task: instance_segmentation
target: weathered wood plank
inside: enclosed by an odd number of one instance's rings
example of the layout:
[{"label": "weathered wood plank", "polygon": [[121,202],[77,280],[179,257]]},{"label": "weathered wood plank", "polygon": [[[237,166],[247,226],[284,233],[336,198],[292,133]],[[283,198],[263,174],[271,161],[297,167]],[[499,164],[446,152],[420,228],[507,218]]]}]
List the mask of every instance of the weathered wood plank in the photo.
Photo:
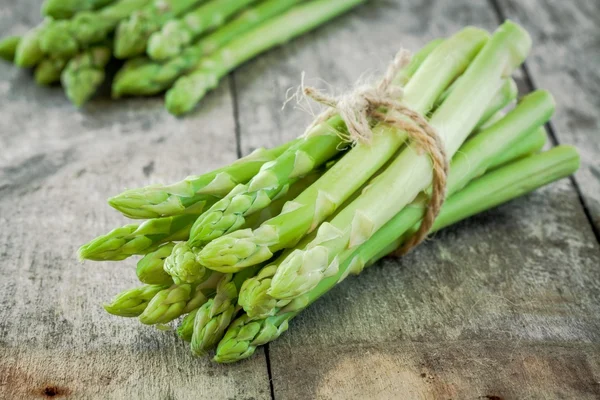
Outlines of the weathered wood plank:
[{"label": "weathered wood plank", "polygon": [[[209,170],[236,159],[235,128],[230,90],[226,82],[206,99],[198,113],[181,120],[174,119],[164,110],[161,97],[118,101],[103,98],[92,101],[83,112],[78,112],[69,104],[60,88],[39,89],[27,73],[3,63],[0,67],[0,200],[0,316],[0,398],[13,399],[69,394],[69,398],[178,398],[204,398],[269,399],[270,395],[265,357],[260,356],[247,363],[224,367],[215,365],[208,360],[193,358],[184,344],[175,335],[144,326],[133,320],[109,316],[100,305],[123,289],[137,285],[133,260],[121,263],[79,263],[75,253],[78,245],[127,221],[105,203],[106,198],[126,188],[154,182],[172,182],[190,174]],[[39,19],[39,1],[2,1],[0,5],[0,35],[22,32]]]},{"label": "weathered wood plank", "polygon": [[[117,102],[96,99],[84,113],[74,112],[59,89],[37,89],[28,75],[4,66],[0,70],[0,149],[0,272],[0,398],[67,395],[77,398],[270,398],[264,354],[234,366],[215,366],[204,360],[195,360],[174,336],[106,315],[98,305],[118,291],[135,284],[134,273],[109,263],[78,265],[73,255],[79,243],[124,222],[104,204],[105,198],[125,187],[159,181],[169,181],[231,161],[236,155],[231,104],[227,83],[208,97],[198,114],[175,123],[162,109],[160,98]],[[277,398],[465,398],[594,398],[598,397],[600,304],[599,251],[571,185],[565,181],[442,233],[401,262],[387,260],[357,279],[350,279],[296,320],[289,332],[270,348],[273,383]],[[243,154],[255,147],[279,143],[301,133],[310,117],[290,107],[279,113],[286,89],[297,85],[302,69],[310,80],[319,76],[336,87],[351,85],[366,69],[381,72],[400,44],[415,50],[428,39],[448,34],[469,23],[493,28],[494,15],[484,2],[415,1],[379,2],[379,8],[364,8],[243,67],[235,76]],[[38,3],[1,0],[0,34],[22,32],[38,19]]]},{"label": "weathered wood plank", "polygon": [[557,98],[557,110],[552,122],[557,139],[561,142],[576,145],[582,156],[582,166],[575,176],[577,184],[597,230],[600,230],[600,89],[600,31],[597,26],[600,19],[600,4],[595,0],[560,1],[556,0],[536,0],[528,1],[498,0],[497,3],[504,17],[513,19],[523,25],[532,36],[534,43],[527,65],[534,85],[549,89]]},{"label": "weathered wood plank", "polygon": [[[401,261],[386,260],[357,279],[350,279],[293,321],[290,331],[269,347],[275,397],[280,399],[333,398],[473,398],[493,396],[500,398],[594,398],[600,395],[598,361],[600,295],[598,289],[600,251],[571,183],[564,181],[445,231]],[[242,147],[246,151],[265,143],[276,144],[302,133],[311,115],[291,108],[279,111],[287,89],[298,85],[302,70],[309,78],[321,78],[337,89],[351,86],[366,71],[381,71],[400,45],[415,49],[434,37],[449,35],[469,23],[493,30],[497,25],[497,16],[487,2],[441,1],[380,2],[378,7],[363,7],[348,17],[247,64],[235,73]]]},{"label": "weathered wood plank", "polygon": [[302,349],[302,356],[298,357],[296,348],[282,347],[277,352],[278,356],[288,357],[288,368],[297,370],[293,380],[280,380],[276,382],[285,399],[302,399],[387,400],[391,399],[414,400],[460,399],[503,400],[573,399],[590,400],[598,398],[598,386],[597,379],[600,374],[600,347],[596,344],[566,344],[521,342],[517,341],[477,340],[478,341],[420,342],[394,341],[379,343],[334,344],[326,351],[316,346]]}]

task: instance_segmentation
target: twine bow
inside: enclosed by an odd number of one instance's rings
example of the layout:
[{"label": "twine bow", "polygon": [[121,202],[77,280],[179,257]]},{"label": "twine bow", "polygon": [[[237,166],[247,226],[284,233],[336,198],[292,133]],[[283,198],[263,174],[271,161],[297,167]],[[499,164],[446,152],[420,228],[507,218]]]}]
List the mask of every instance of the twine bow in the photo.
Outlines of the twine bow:
[{"label": "twine bow", "polygon": [[[406,132],[417,148],[430,155],[433,171],[432,188],[428,206],[418,231],[397,250],[392,254],[396,256],[402,256],[422,242],[426,237],[440,211],[445,199],[447,174],[449,166],[443,142],[435,130],[421,114],[411,109],[400,102],[404,95],[404,88],[394,83],[395,76],[410,62],[411,54],[405,50],[401,50],[389,66],[383,79],[376,86],[364,85],[359,86],[349,93],[336,97],[325,94],[312,87],[304,87],[304,94],[313,100],[329,107],[315,119],[306,132],[310,132],[314,127],[339,114],[346,124],[348,133],[338,133],[343,140],[353,143],[370,143],[373,134],[371,126],[372,120],[384,123]],[[387,113],[380,110],[386,109]]]}]

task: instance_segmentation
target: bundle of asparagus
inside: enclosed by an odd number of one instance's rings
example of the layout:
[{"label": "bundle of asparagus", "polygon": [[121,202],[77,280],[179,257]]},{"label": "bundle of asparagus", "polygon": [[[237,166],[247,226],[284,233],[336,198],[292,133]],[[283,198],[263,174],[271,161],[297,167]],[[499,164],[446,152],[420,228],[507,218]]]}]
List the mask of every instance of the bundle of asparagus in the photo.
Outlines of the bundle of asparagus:
[{"label": "bundle of asparagus", "polygon": [[208,91],[216,87],[221,78],[244,62],[276,46],[311,30],[366,1],[362,0],[67,0],[45,0],[42,6],[44,21],[21,37],[11,36],[0,41],[0,57],[21,67],[34,68],[35,81],[41,85],[51,85],[60,81],[68,98],[78,107],[91,98],[105,79],[105,70],[111,59],[127,60],[112,82],[113,97],[150,95],[159,93],[173,87],[167,96],[167,109],[174,114],[179,115],[193,110]]},{"label": "bundle of asparagus", "polygon": [[[432,157],[417,147],[409,132],[414,124],[412,114],[430,115],[425,122],[435,129],[450,162],[445,191],[447,198],[429,231],[433,232],[573,173],[580,165],[576,149],[564,145],[539,153],[546,141],[544,126],[554,111],[553,97],[543,89],[529,94],[516,103],[517,91],[510,74],[523,62],[530,48],[530,38],[522,28],[508,20],[492,34],[470,26],[446,39],[434,40],[422,49],[395,75],[394,84],[405,86],[399,101],[412,112],[401,115],[394,107],[372,110],[371,139],[344,145],[351,125],[337,114],[316,125],[301,137],[272,150],[262,149],[226,167],[169,185],[157,185],[129,190],[108,200],[110,205],[130,218],[150,218],[140,225],[125,225],[80,247],[80,258],[96,260],[122,260],[136,254],[144,257],[137,263],[137,276],[144,285],[123,292],[104,308],[111,314],[139,318],[143,324],[166,324],[184,315],[176,332],[198,356],[216,349],[216,362],[231,362],[250,357],[257,347],[274,340],[286,330],[291,319],[351,274],[355,275],[409,241],[420,228],[431,201]],[[392,120],[405,121],[407,129],[400,129]]]}]

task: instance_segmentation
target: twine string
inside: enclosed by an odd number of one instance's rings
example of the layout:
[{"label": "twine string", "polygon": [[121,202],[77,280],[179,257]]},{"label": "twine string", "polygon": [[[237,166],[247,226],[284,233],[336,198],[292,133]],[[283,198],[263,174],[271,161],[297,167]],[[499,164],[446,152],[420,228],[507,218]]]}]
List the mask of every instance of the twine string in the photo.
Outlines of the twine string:
[{"label": "twine string", "polygon": [[432,164],[433,175],[431,192],[425,213],[418,231],[391,255],[402,256],[418,245],[425,239],[442,207],[446,193],[446,184],[449,165],[443,141],[424,116],[401,103],[404,93],[404,88],[394,83],[395,76],[410,62],[411,53],[401,49],[387,69],[383,79],[376,85],[360,85],[350,92],[339,96],[331,96],[311,87],[303,87],[304,95],[329,108],[318,115],[306,132],[306,136],[314,128],[338,114],[346,124],[347,132],[337,132],[341,139],[351,143],[370,143],[372,138],[372,122],[382,122],[405,132],[419,150],[429,154]]}]

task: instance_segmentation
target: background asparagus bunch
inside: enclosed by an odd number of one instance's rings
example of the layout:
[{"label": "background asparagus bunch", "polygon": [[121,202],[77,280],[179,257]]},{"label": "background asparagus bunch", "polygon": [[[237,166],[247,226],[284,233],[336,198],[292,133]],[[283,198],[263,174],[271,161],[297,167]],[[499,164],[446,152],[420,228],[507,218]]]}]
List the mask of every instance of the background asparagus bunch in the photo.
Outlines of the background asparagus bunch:
[{"label": "background asparagus bunch", "polygon": [[43,22],[22,36],[11,36],[0,41],[0,57],[21,67],[33,69],[36,82],[41,85],[50,85],[60,82],[72,103],[79,107],[92,97],[105,80],[109,63],[119,69],[112,83],[112,97],[153,95],[167,90],[167,109],[178,116],[194,109],[208,91],[216,87],[221,78],[246,61],[265,51],[317,27],[367,0],[67,0],[45,0],[42,6]]},{"label": "background asparagus bunch", "polygon": [[[270,150],[261,149],[228,166],[169,185],[157,185],[129,190],[109,199],[109,204],[129,218],[148,219],[144,222],[120,227],[83,245],[78,253],[83,260],[121,260],[140,254],[135,272],[143,285],[121,293],[104,308],[111,314],[126,317],[138,317],[143,324],[162,325],[182,317],[176,332],[197,356],[216,350],[214,361],[231,362],[250,357],[258,347],[278,338],[288,327],[291,319],[351,274],[356,275],[403,244],[418,230],[428,204],[432,177],[430,157],[419,150],[402,130],[381,121],[374,123],[372,140],[344,146],[343,139],[347,133],[344,121],[336,115],[300,138]],[[404,85],[403,103],[424,115],[440,135],[451,161],[447,185],[447,199],[431,230],[436,231],[475,214],[491,208],[573,173],[579,167],[579,156],[574,148],[562,145],[540,153],[546,141],[544,126],[554,112],[554,99],[543,89],[529,94],[516,101],[518,93],[510,74],[522,64],[530,49],[530,37],[522,28],[508,20],[492,34],[470,26],[446,39],[435,40],[424,47],[396,77],[396,83]],[[387,115],[402,119],[390,109]]]}]

